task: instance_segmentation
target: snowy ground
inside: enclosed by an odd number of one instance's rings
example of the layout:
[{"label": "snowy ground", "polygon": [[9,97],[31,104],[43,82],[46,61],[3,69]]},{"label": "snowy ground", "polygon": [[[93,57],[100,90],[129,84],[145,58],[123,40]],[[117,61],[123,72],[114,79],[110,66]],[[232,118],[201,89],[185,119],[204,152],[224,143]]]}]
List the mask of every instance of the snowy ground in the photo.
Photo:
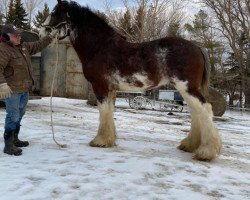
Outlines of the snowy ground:
[{"label": "snowy ground", "polygon": [[[250,113],[242,112],[226,112],[222,120],[215,120],[223,141],[223,147],[221,156],[210,163],[197,161],[192,159],[192,154],[181,151],[176,148],[181,140],[186,136],[190,127],[190,117],[188,113],[176,113],[170,116],[165,112],[149,110],[133,110],[129,108],[126,102],[120,99],[117,102],[116,110],[114,115],[118,134],[117,147],[106,149],[89,147],[88,143],[96,134],[98,122],[98,109],[86,105],[86,101],[58,98],[53,98],[54,121],[56,138],[60,143],[67,143],[67,148],[61,149],[56,146],[52,139],[50,120],[49,98],[43,98],[39,100],[31,100],[28,105],[27,112],[22,124],[21,137],[29,140],[30,146],[23,149],[23,155],[18,157],[10,156],[0,152],[0,200],[7,200],[13,199],[20,200],[48,200],[52,199],[69,200],[158,200],[164,199],[169,200],[179,199],[183,200],[232,199],[239,200],[250,199]],[[0,132],[3,132],[5,113],[4,109],[0,109]],[[0,137],[0,149],[3,150],[3,138]]]}]

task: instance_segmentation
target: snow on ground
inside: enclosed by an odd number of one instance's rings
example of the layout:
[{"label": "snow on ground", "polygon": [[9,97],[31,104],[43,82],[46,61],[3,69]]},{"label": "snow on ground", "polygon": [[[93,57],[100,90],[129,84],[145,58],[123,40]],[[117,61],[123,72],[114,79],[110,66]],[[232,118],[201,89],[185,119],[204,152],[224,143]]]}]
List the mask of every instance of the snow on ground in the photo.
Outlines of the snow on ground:
[{"label": "snow on ground", "polygon": [[[67,148],[60,149],[53,141],[51,132],[49,98],[43,98],[39,100],[31,100],[28,105],[26,114],[22,124],[21,138],[29,140],[30,146],[23,149],[23,155],[18,157],[10,156],[0,152],[0,200],[16,199],[21,200],[48,200],[52,199],[69,200],[164,200],[183,199],[187,200],[232,199],[239,200],[250,199],[250,113],[244,112],[226,112],[222,119],[216,120],[216,124],[222,137],[223,147],[221,155],[215,160],[211,162],[201,162],[192,159],[192,154],[181,151],[176,148],[181,140],[187,135],[190,127],[190,117],[188,113],[176,113],[169,115],[165,112],[149,110],[136,110],[130,109],[124,100],[118,99],[114,116],[117,128],[118,138],[116,147],[104,149],[91,147],[87,144],[96,134],[99,116],[96,108],[86,105],[86,101],[60,98],[53,98],[53,112],[55,136],[59,143],[67,143]],[[3,134],[5,110],[0,108],[0,130]],[[0,149],[3,150],[3,138],[0,137]]]}]

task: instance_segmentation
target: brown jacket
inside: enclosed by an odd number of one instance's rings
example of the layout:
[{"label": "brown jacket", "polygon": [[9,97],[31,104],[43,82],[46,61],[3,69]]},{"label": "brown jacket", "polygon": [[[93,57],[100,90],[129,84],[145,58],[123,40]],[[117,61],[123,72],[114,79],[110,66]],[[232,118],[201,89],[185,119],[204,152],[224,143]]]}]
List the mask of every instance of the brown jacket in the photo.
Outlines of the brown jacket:
[{"label": "brown jacket", "polygon": [[49,45],[52,40],[48,35],[40,40],[35,42],[25,42],[20,45],[16,46],[13,45],[9,42],[4,42],[0,43],[0,84],[5,83],[9,85],[13,92],[27,92],[31,90],[34,83],[33,77],[32,76],[31,55],[35,54],[40,51],[48,45]]}]

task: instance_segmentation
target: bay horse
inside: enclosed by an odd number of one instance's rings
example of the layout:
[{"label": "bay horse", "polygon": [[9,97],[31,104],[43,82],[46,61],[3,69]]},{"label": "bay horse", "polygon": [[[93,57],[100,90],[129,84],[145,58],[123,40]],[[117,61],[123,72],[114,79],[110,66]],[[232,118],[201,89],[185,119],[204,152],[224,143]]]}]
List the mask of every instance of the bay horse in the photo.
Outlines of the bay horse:
[{"label": "bay horse", "polygon": [[97,98],[100,117],[98,132],[95,138],[90,142],[90,146],[97,147],[111,147],[115,145],[116,135],[116,130],[113,115],[114,107],[112,98],[117,90],[136,91],[143,91],[159,87],[168,84],[172,84],[180,93],[186,102],[189,108],[191,116],[191,129],[187,137],[180,142],[179,149],[185,151],[194,153],[194,158],[199,160],[208,161],[213,159],[220,153],[221,145],[221,140],[213,121],[213,114],[211,104],[207,102],[204,96],[208,92],[209,72],[209,63],[205,51],[191,42],[181,38],[169,37],[141,43],[131,43],[127,41],[118,33],[102,18],[88,8],[81,6],[73,1],[70,2],[58,0],[57,4],[44,23],[43,27],[40,31],[40,35],[48,34],[48,28],[55,28],[59,30],[59,34],[61,38],[68,36],[82,64],[83,72],[86,79],[92,84],[94,92]]}]

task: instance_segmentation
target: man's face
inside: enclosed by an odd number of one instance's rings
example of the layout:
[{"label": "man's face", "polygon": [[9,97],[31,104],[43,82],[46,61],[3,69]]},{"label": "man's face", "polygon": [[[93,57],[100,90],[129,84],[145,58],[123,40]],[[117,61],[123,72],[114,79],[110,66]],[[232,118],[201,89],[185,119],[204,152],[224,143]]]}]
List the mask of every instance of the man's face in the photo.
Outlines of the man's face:
[{"label": "man's face", "polygon": [[19,34],[8,34],[10,39],[10,41],[14,46],[15,44],[15,46],[20,44],[21,42],[21,35]]}]

